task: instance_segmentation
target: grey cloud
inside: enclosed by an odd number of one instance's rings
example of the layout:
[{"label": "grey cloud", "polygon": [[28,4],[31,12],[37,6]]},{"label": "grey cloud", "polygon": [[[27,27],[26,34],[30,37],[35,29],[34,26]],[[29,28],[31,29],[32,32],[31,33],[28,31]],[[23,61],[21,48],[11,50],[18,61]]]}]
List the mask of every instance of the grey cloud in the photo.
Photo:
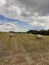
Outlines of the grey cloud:
[{"label": "grey cloud", "polygon": [[[9,14],[10,18],[12,13],[13,16],[11,17],[16,17],[17,15],[18,14],[14,11],[9,11],[8,8],[13,5],[18,7],[23,10],[24,7],[26,11],[24,11],[21,11],[21,16],[25,16],[23,17],[27,16],[25,17],[35,16],[33,14],[36,12],[40,13],[38,14],[42,16],[43,15],[47,15],[49,12],[49,0],[11,0],[13,1],[9,0],[6,0],[6,4],[4,6],[0,7],[0,14],[3,13],[1,14],[6,14],[8,16]],[[26,10],[27,11],[30,12],[30,14],[27,14]]]},{"label": "grey cloud", "polygon": [[23,4],[21,5],[25,5],[27,9],[28,7],[33,9],[32,10],[32,11],[37,12],[39,12],[41,16],[42,14],[45,15],[48,13],[49,13],[49,0],[18,0]]},{"label": "grey cloud", "polygon": [[[7,8],[11,8],[9,7],[14,6],[21,8],[21,4],[16,0],[11,0],[13,1],[9,0],[6,0],[6,4],[5,4],[2,6],[0,6],[0,15],[4,15],[8,17],[13,17],[17,17],[17,12],[12,10],[11,11]],[[18,3],[19,3],[19,4],[18,5]],[[11,15],[12,15],[13,16],[11,16]]]},{"label": "grey cloud", "polygon": [[28,17],[32,16],[31,13],[32,12],[21,12],[21,16]]}]

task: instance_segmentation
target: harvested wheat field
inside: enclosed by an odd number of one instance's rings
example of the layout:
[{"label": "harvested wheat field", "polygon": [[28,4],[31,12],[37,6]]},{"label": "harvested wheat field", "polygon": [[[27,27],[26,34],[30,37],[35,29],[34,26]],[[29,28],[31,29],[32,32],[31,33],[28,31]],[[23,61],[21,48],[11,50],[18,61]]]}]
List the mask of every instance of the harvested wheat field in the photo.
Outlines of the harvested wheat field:
[{"label": "harvested wheat field", "polygon": [[[36,40],[35,35],[31,34],[22,34],[8,33],[0,33],[0,65],[49,65],[49,36],[42,36],[42,39],[37,39]],[[12,34],[12,35],[11,36],[11,34]]]}]

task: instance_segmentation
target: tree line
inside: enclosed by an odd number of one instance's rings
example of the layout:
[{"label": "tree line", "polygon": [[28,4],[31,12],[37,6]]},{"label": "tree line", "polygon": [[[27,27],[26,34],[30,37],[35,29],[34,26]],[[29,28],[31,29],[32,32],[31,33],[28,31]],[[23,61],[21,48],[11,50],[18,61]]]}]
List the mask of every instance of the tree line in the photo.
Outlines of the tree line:
[{"label": "tree line", "polygon": [[29,34],[27,33],[36,34],[47,35],[49,35],[49,30],[38,30],[40,31],[36,30],[30,30],[26,32],[20,32],[8,31],[11,33],[19,33],[23,34],[21,33],[26,34],[26,33]]},{"label": "tree line", "polygon": [[38,34],[45,35],[49,35],[49,30],[38,30],[40,31],[36,30],[31,30],[27,31],[27,33]]}]

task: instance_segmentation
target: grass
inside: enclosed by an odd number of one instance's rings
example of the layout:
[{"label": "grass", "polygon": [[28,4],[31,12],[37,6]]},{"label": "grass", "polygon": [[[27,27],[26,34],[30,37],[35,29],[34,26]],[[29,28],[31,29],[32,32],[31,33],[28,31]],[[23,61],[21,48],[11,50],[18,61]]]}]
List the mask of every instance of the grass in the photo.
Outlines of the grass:
[{"label": "grass", "polygon": [[[0,33],[0,65],[49,65],[49,36],[42,36],[42,39],[36,39],[35,35],[31,34],[22,34],[8,33]],[[12,36],[14,37],[10,37],[10,34],[14,35]]]}]

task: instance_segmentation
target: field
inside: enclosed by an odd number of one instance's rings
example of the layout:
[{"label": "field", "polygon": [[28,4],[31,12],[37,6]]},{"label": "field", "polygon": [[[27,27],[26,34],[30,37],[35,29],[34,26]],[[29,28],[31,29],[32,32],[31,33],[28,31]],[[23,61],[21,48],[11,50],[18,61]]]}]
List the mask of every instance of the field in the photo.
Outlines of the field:
[{"label": "field", "polygon": [[[35,35],[31,34],[21,34],[9,33],[0,33],[0,65],[49,65],[49,36],[43,36],[42,39],[36,39]],[[12,34],[14,36],[11,37],[10,35]]]}]

